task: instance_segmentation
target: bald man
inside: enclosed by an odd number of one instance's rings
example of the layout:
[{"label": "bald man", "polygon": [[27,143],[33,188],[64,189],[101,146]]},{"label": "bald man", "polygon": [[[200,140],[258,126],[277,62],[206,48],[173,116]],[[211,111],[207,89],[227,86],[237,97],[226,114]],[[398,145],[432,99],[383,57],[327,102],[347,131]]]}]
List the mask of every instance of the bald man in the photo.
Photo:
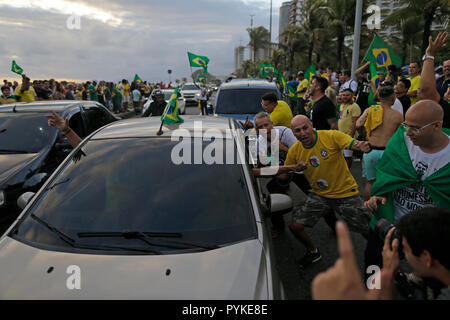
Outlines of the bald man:
[{"label": "bald man", "polygon": [[[450,180],[450,130],[442,128],[444,114],[440,105],[433,100],[422,100],[409,108],[405,116],[405,121],[390,140],[381,159],[378,163],[376,171],[377,180],[372,187],[372,196],[365,204],[366,208],[374,213],[374,217],[370,223],[373,230],[379,219],[383,218],[395,223],[403,216],[414,210],[420,209],[427,206],[450,207],[450,194],[449,190]],[[384,244],[372,230],[369,234],[366,250],[366,266],[373,265],[381,266],[382,260],[381,253]]]},{"label": "bald man", "polygon": [[[300,210],[294,212],[289,227],[293,234],[307,247],[307,252],[300,262],[300,267],[304,268],[321,259],[321,254],[306,232],[304,226],[312,227],[326,214],[331,210],[340,215],[354,231],[367,235],[368,231],[368,226],[371,216],[363,206],[363,202],[359,194],[358,185],[349,170],[341,150],[348,149],[369,152],[370,148],[367,142],[358,141],[346,134],[336,130],[315,130],[312,123],[306,116],[298,115],[292,119],[291,128],[298,141],[289,149],[285,164],[288,168],[294,165],[302,167],[305,176],[311,186],[312,190],[308,195],[305,203]],[[285,180],[290,177],[284,173],[278,177]],[[283,168],[281,172],[287,172]]]}]

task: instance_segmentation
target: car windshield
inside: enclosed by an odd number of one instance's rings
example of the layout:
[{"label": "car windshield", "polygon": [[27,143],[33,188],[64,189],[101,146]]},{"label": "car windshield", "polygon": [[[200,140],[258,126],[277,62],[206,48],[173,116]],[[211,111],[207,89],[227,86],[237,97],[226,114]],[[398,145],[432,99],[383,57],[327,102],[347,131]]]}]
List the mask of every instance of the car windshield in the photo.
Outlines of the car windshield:
[{"label": "car windshield", "polygon": [[271,92],[278,93],[274,90],[259,88],[246,88],[244,89],[229,89],[221,90],[217,96],[216,111],[217,114],[255,114],[261,111],[264,111],[261,105],[261,97],[266,93]]},{"label": "car windshield", "polygon": [[164,94],[164,100],[169,100],[174,91],[165,91]]},{"label": "car windshield", "polygon": [[56,129],[48,126],[47,119],[43,113],[0,113],[0,153],[36,153],[43,149],[51,140],[51,138],[54,134]]},{"label": "car windshield", "polygon": [[[83,148],[83,155],[71,160],[50,184],[42,195],[28,211],[23,222],[19,225],[15,239],[53,247],[57,250],[74,250],[69,244],[51,233],[42,223],[38,223],[34,216],[50,225],[82,245],[102,245],[127,246],[135,248],[146,248],[147,244],[139,239],[132,240],[117,236],[80,237],[80,233],[84,234],[133,232],[159,234],[176,234],[180,241],[203,243],[214,246],[229,244],[248,239],[256,238],[256,226],[242,165],[200,164],[173,164],[173,149],[182,146],[194,149],[193,139],[186,139],[179,142],[164,138],[142,138],[140,139],[118,139],[89,141]],[[194,141],[206,150],[211,142]],[[173,251],[178,249],[161,247],[157,250]],[[226,147],[227,151],[236,154],[236,149]],[[217,154],[223,151],[216,149]]]},{"label": "car windshield", "polygon": [[198,90],[200,89],[196,86],[191,84],[192,85],[184,85],[182,88],[182,90]]}]

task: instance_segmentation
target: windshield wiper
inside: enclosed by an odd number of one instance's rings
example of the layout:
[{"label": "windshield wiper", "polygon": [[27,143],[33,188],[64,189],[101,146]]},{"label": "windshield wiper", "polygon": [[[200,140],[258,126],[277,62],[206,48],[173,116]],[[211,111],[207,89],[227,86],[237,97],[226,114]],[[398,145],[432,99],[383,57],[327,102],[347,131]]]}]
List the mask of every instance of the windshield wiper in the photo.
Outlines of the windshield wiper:
[{"label": "windshield wiper", "polygon": [[[94,232],[78,233],[77,236],[81,238],[86,237],[122,237],[126,239],[140,239],[150,245],[172,248],[179,249],[185,249],[186,246],[206,249],[215,249],[220,247],[215,244],[182,240],[156,240],[153,238],[182,238],[182,233],[158,232],[124,231],[126,232]],[[147,240],[150,239],[151,241]]]},{"label": "windshield wiper", "polygon": [[38,217],[34,214],[30,214],[32,218],[40,223],[59,236],[60,240],[61,239],[73,247],[86,249],[99,250],[113,250],[117,249],[130,251],[149,252],[149,253],[162,254],[158,250],[150,249],[143,249],[126,247],[116,246],[91,245],[87,244],[81,244],[76,242],[75,240],[47,222]]},{"label": "windshield wiper", "polygon": [[4,149],[0,149],[0,153],[4,153],[21,154],[27,154],[30,152],[23,150],[16,150]]}]

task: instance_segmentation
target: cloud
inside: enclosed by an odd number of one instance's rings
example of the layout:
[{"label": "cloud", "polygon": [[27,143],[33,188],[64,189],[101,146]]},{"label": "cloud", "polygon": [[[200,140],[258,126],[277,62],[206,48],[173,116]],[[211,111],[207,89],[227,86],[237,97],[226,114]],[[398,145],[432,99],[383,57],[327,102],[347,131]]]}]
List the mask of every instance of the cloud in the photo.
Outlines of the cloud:
[{"label": "cloud", "polygon": [[[250,14],[254,14],[254,26],[264,25],[268,29],[269,19],[268,1],[248,0],[181,0],[159,1],[136,0],[124,1],[115,0],[77,1],[62,0],[68,7],[50,5],[60,1],[42,0],[38,1],[28,0],[0,1],[0,25],[3,31],[0,35],[0,42],[5,45],[0,46],[0,78],[14,76],[9,72],[12,56],[17,57],[16,61],[32,79],[53,77],[57,78],[109,80],[117,81],[123,78],[131,79],[137,72],[142,79],[153,81],[168,81],[167,69],[173,69],[172,80],[187,77],[190,73],[186,51],[210,57],[209,72],[216,75],[226,75],[234,71],[234,48],[240,44],[246,45],[249,41],[247,32],[250,22]],[[67,28],[67,20],[74,9],[80,14],[80,30]],[[278,9],[274,2],[274,31],[277,26]],[[275,32],[272,39],[277,39]]]}]

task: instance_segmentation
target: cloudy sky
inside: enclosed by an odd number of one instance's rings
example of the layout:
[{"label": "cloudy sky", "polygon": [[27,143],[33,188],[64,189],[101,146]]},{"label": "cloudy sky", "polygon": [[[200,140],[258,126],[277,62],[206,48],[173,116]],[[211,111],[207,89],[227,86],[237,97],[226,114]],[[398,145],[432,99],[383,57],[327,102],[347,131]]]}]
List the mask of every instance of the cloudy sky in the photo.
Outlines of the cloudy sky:
[{"label": "cloudy sky", "polygon": [[[136,72],[143,80],[158,81],[169,81],[167,70],[172,69],[171,79],[188,77],[190,73],[186,51],[210,57],[208,71],[215,75],[226,75],[234,71],[234,48],[240,44],[246,45],[249,40],[246,29],[250,26],[250,15],[254,15],[253,27],[262,26],[269,28],[270,17],[270,0],[85,0],[0,0],[0,79],[21,79],[11,71],[11,61],[15,60],[31,79],[52,78],[58,79],[105,80],[117,81],[125,78],[131,80]],[[272,41],[277,41],[279,8],[283,0],[273,0]],[[76,15],[80,17],[78,26]]]}]

